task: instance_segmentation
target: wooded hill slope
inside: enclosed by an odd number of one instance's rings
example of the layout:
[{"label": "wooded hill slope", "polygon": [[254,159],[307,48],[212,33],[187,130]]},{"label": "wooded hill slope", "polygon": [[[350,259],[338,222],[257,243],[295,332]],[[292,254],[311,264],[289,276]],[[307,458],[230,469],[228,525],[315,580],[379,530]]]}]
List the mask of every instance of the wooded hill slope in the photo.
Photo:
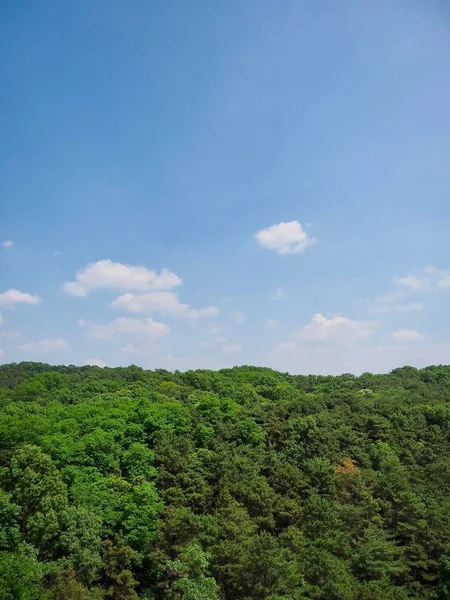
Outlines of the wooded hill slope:
[{"label": "wooded hill slope", "polygon": [[0,366],[0,600],[91,600],[104,598],[162,600],[403,600],[407,598],[450,599],[450,367],[400,368],[387,375],[293,376],[264,368],[242,367],[217,371],[146,371],[139,368],[57,367],[33,362]]}]

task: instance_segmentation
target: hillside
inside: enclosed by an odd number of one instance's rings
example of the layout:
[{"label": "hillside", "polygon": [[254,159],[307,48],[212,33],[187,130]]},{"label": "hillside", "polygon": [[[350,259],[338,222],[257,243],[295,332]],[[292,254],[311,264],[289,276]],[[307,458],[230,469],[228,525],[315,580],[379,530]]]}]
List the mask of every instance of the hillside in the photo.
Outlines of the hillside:
[{"label": "hillside", "polygon": [[218,371],[146,371],[139,368],[57,367],[33,362],[0,366],[0,599],[92,600],[101,598],[163,600],[402,600],[408,598],[450,598],[450,486],[450,367],[435,366],[419,370],[406,366],[387,375],[294,376],[264,368],[242,367]]}]

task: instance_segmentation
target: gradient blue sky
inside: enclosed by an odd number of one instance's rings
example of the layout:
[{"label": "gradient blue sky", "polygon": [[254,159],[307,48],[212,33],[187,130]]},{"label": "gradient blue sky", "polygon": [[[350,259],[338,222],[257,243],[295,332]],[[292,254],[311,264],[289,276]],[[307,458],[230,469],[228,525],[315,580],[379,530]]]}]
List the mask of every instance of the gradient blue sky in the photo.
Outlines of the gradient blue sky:
[{"label": "gradient blue sky", "polygon": [[[450,4],[445,1],[259,0],[173,1],[61,0],[33,1],[3,2],[0,17],[0,241],[0,346],[4,362],[31,360],[59,363],[137,364],[150,368],[216,368],[239,364],[267,365],[297,373],[385,371],[404,364],[450,363],[450,43]],[[175,277],[159,273],[166,268],[183,281],[174,286]]]}]

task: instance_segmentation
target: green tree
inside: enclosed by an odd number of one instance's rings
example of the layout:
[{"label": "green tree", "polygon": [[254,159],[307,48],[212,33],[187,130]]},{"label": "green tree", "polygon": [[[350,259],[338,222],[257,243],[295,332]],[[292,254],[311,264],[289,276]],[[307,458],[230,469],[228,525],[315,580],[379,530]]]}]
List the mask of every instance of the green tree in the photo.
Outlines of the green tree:
[{"label": "green tree", "polygon": [[104,580],[106,592],[106,596],[115,600],[137,600],[138,596],[135,590],[137,583],[131,570],[131,566],[133,557],[133,552],[131,548],[127,546],[121,535],[117,535],[113,540],[107,540],[102,543],[102,564],[104,575]]},{"label": "green tree", "polygon": [[439,584],[437,593],[436,598],[438,600],[450,600],[450,549],[446,554],[442,556],[439,562]]},{"label": "green tree", "polygon": [[0,491],[0,551],[10,550],[14,550],[17,546],[21,539],[19,526],[20,514],[20,506],[11,501],[11,495],[1,490]]},{"label": "green tree", "polygon": [[192,542],[181,551],[177,559],[169,564],[169,568],[176,572],[178,577],[171,586],[172,594],[171,598],[175,599],[181,597],[185,600],[219,600],[218,587],[214,579],[209,575],[208,568],[210,556],[204,552],[198,542]]},{"label": "green tree", "polygon": [[60,474],[50,457],[42,452],[40,448],[36,446],[26,445],[16,451],[12,457],[9,470],[5,474],[5,482],[11,492],[12,500],[21,507],[20,526],[26,540],[36,546],[42,555],[52,556],[55,542],[60,535],[62,527],[61,519],[68,506],[67,489],[61,478]]},{"label": "green tree", "polygon": [[0,600],[37,600],[40,588],[40,584],[43,574],[43,570],[42,566],[37,559],[37,553],[33,547],[25,544],[19,544],[15,552],[0,551]]}]

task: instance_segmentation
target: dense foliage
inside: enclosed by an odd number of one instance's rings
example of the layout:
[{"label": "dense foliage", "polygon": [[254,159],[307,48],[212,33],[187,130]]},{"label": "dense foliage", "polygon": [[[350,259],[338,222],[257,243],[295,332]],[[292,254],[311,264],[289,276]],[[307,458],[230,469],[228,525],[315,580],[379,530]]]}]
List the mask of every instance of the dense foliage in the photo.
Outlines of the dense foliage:
[{"label": "dense foliage", "polygon": [[388,375],[293,376],[262,368],[243,367],[218,371],[146,371],[139,368],[54,367],[36,362],[0,366],[0,600],[99,600],[103,598],[162,600],[307,600],[402,600],[410,597],[450,599],[450,367],[401,368]]}]

